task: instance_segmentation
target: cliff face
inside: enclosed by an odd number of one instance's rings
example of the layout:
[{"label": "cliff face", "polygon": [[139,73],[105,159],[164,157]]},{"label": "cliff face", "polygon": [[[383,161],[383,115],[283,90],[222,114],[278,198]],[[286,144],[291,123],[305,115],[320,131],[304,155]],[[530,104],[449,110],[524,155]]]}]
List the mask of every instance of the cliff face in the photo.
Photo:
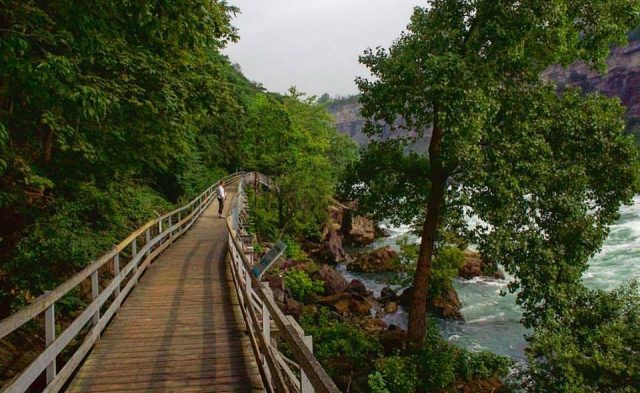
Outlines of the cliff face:
[{"label": "cliff face", "polygon": [[575,63],[566,69],[558,65],[553,66],[543,73],[544,78],[556,81],[560,89],[569,86],[580,86],[584,92],[589,93],[597,91],[611,97],[616,96],[620,98],[623,105],[627,108],[626,117],[629,131],[637,135],[640,131],[640,41],[633,41],[628,45],[621,48],[616,48],[612,51],[607,63],[608,71],[603,75],[589,68],[582,62]]},{"label": "cliff face", "polygon": [[[614,49],[608,61],[608,72],[602,75],[595,71],[590,69],[582,62],[574,64],[566,69],[558,65],[552,66],[543,73],[543,78],[556,81],[560,89],[569,86],[579,86],[587,93],[597,91],[612,97],[616,95],[627,108],[626,118],[629,131],[635,134],[640,138],[640,41],[632,41],[628,46]],[[360,106],[356,96],[333,101],[328,108],[336,120],[336,127],[339,131],[349,135],[361,145],[366,145],[369,139],[362,131],[366,120],[360,115]],[[414,149],[418,149],[427,146],[430,135],[430,130],[423,139]],[[391,128],[388,124],[384,129],[382,138],[386,139],[392,136]],[[397,121],[394,126],[402,125],[401,121]]]}]

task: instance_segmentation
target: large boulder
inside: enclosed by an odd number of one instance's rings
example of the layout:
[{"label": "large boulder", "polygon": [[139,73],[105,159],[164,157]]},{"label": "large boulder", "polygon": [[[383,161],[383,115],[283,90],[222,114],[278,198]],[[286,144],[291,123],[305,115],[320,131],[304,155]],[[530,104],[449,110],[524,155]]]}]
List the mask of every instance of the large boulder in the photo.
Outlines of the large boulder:
[{"label": "large boulder", "polygon": [[341,229],[345,236],[345,238],[349,243],[359,245],[367,245],[371,243],[375,240],[377,231],[376,230],[376,224],[372,219],[362,216],[354,216],[351,210],[345,210],[343,222]]},{"label": "large boulder", "polygon": [[343,292],[349,287],[349,284],[343,276],[338,272],[336,270],[325,264],[320,267],[316,272],[311,275],[314,280],[320,280],[324,282],[324,295],[327,296],[332,295]]},{"label": "large boulder", "polygon": [[[462,320],[464,319],[460,311],[462,306],[457,293],[454,288],[451,288],[443,294],[434,299],[430,299],[428,307],[429,312],[437,316],[445,319]],[[398,299],[398,302],[407,309],[411,306],[413,293],[413,288],[411,287],[405,289]]]},{"label": "large boulder", "polygon": [[353,279],[348,285],[347,289],[346,289],[348,292],[357,294],[361,296],[369,296],[372,292],[368,291],[366,287],[362,281],[355,279]]},{"label": "large boulder", "polygon": [[348,271],[363,272],[384,272],[397,270],[399,261],[398,257],[398,253],[389,246],[385,246],[368,253],[359,254],[356,259],[347,266]]},{"label": "large boulder", "polygon": [[458,276],[466,279],[470,279],[476,277],[485,276],[499,278],[505,278],[498,269],[495,263],[483,259],[479,252],[472,250],[466,250],[464,253],[464,265],[458,270]]},{"label": "large boulder", "polygon": [[456,320],[464,320],[460,310],[462,306],[457,293],[454,288],[451,288],[441,295],[432,300],[430,304],[430,311],[435,314],[445,319]]}]

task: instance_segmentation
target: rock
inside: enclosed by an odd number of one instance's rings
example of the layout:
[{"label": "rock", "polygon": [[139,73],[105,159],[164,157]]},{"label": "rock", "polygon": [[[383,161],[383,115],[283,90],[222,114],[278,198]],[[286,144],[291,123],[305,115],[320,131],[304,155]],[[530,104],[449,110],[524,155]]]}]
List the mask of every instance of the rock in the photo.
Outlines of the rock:
[{"label": "rock", "polygon": [[347,267],[348,271],[365,272],[382,272],[393,271],[397,269],[398,261],[398,253],[389,246],[385,246],[368,253],[363,253],[358,255],[355,261],[351,262]]},{"label": "rock", "polygon": [[[452,288],[447,291],[443,295],[431,300],[427,310],[439,317],[446,319],[463,320],[462,314],[460,313],[461,303],[455,289]],[[408,309],[411,305],[413,292],[413,288],[411,287],[404,290],[398,300],[401,305]]]},{"label": "rock", "polygon": [[349,284],[347,288],[347,292],[354,293],[358,294],[362,296],[368,296],[370,293],[367,289],[365,285],[360,280],[354,279]]},{"label": "rock", "polygon": [[384,303],[391,301],[396,302],[398,298],[396,292],[389,287],[384,287],[381,291],[380,297],[379,300]]},{"label": "rock", "polygon": [[387,328],[387,325],[385,321],[378,318],[368,317],[363,319],[360,323],[360,326],[364,329],[369,332],[374,332],[383,330]]},{"label": "rock", "polygon": [[350,313],[350,299],[344,298],[339,300],[332,305],[335,309],[336,311],[342,315],[345,315]]},{"label": "rock", "polygon": [[398,309],[398,304],[392,301],[391,301],[387,303],[384,309],[385,313],[390,314],[395,313]]},{"label": "rock", "polygon": [[455,382],[456,391],[466,393],[497,393],[505,391],[505,387],[500,378],[496,377],[491,377],[491,378],[466,381],[458,378]]},{"label": "rock", "polygon": [[366,299],[360,298],[355,296],[350,299],[349,305],[349,309],[353,314],[361,316],[366,316],[371,315],[372,304]]},{"label": "rock", "polygon": [[320,267],[311,277],[315,280],[320,280],[324,282],[324,295],[326,296],[333,295],[338,293],[343,292],[349,287],[349,284],[343,276],[338,272],[336,270],[325,264]]},{"label": "rock", "polygon": [[404,289],[400,296],[399,295],[398,300],[399,304],[406,308],[410,307],[412,301],[413,287],[409,287],[405,289]]},{"label": "rock", "polygon": [[376,237],[376,226],[374,221],[366,217],[360,216],[352,216],[350,209],[349,211],[345,211],[342,228],[342,232],[345,234],[345,238],[352,244],[367,245],[373,242]]},{"label": "rock", "polygon": [[451,288],[452,289],[447,290],[443,295],[436,298],[431,302],[429,310],[445,319],[463,320],[462,314],[460,313],[461,303],[455,289]]},{"label": "rock", "polygon": [[498,278],[505,278],[498,270],[496,264],[484,260],[479,253],[479,252],[471,250],[466,250],[464,253],[465,258],[463,266],[459,269],[458,276],[466,279],[470,279],[475,277],[486,276]]},{"label": "rock", "polygon": [[394,325],[390,325],[388,329],[383,331],[380,331],[379,336],[379,341],[383,348],[384,355],[391,355],[396,353],[399,351],[404,351],[406,347],[407,336],[405,331],[401,329]]},{"label": "rock", "polygon": [[268,277],[268,281],[270,289],[278,289],[283,290],[284,288],[284,280],[282,277],[273,275]]}]

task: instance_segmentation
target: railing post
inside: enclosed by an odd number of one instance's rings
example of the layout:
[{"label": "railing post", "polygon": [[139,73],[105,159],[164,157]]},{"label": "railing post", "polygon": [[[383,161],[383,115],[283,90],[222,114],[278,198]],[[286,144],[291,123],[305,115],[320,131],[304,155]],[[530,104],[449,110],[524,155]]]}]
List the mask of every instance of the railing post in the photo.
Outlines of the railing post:
[{"label": "railing post", "polygon": [[[46,347],[48,347],[52,344],[55,339],[55,302],[45,310],[45,333]],[[53,381],[57,373],[56,357],[54,356],[49,364],[46,369],[46,381],[48,385]]]},{"label": "railing post", "polygon": [[[262,308],[262,333],[264,338],[265,343],[269,346],[271,345],[271,319],[269,311],[265,303],[263,301]],[[262,360],[264,370],[269,370],[267,359],[268,352],[262,353]],[[270,289],[268,284],[262,284],[265,291],[270,295]],[[271,385],[271,373],[267,373],[267,378],[269,379],[268,384]]]},{"label": "railing post", "polygon": [[172,225],[172,219],[171,214],[168,218],[168,227],[170,230],[170,242],[174,241],[173,240],[173,230],[171,229]]},{"label": "railing post", "polygon": [[145,233],[146,242],[145,245],[147,248],[145,255],[148,258],[150,255],[151,250],[150,249],[151,247],[149,246],[151,242],[150,228],[147,228],[146,232]]},{"label": "railing post", "polygon": [[158,229],[160,235],[162,232],[162,220],[159,220],[158,223]]},{"label": "railing post", "polygon": [[[137,241],[137,237],[135,238],[134,238],[131,244],[132,258],[133,259],[137,257],[138,251]],[[139,262],[139,258],[134,265],[133,268],[133,274],[135,275],[136,271],[137,273]],[[137,284],[137,280],[136,278],[136,282]]]},{"label": "railing post", "polygon": [[[118,276],[120,272],[119,252],[116,252],[113,259],[114,269],[114,278]],[[114,294],[114,299],[115,299],[120,295],[121,287],[120,283],[119,282],[115,289]]]},{"label": "railing post", "polygon": [[[99,289],[98,270],[95,270],[91,275],[92,300],[96,300],[99,294]],[[99,323],[100,315],[100,308],[99,306],[93,316],[93,325],[95,326]]]},{"label": "railing post", "polygon": [[[313,393],[314,391],[313,387],[310,381],[304,372],[304,371],[301,370],[301,393]],[[303,336],[302,338],[304,343],[313,354],[313,347],[312,336],[308,335],[310,336]]]}]

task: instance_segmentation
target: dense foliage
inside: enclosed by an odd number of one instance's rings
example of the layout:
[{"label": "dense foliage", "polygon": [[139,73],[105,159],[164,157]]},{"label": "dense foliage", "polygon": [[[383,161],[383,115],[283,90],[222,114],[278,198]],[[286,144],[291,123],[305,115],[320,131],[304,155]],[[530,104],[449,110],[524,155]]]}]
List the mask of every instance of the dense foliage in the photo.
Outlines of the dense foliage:
[{"label": "dense foliage", "polygon": [[18,1],[0,0],[0,316],[60,283],[144,222],[194,196],[226,172],[257,169],[273,177],[278,185],[275,227],[299,235],[319,232],[326,215],[326,206],[341,168],[355,155],[355,146],[345,137],[337,134],[324,107],[292,89],[290,96],[271,94],[250,83],[220,51],[225,44],[238,38],[230,20],[237,10],[222,0],[155,2],[106,1],[97,4],[65,0],[47,1]]}]

